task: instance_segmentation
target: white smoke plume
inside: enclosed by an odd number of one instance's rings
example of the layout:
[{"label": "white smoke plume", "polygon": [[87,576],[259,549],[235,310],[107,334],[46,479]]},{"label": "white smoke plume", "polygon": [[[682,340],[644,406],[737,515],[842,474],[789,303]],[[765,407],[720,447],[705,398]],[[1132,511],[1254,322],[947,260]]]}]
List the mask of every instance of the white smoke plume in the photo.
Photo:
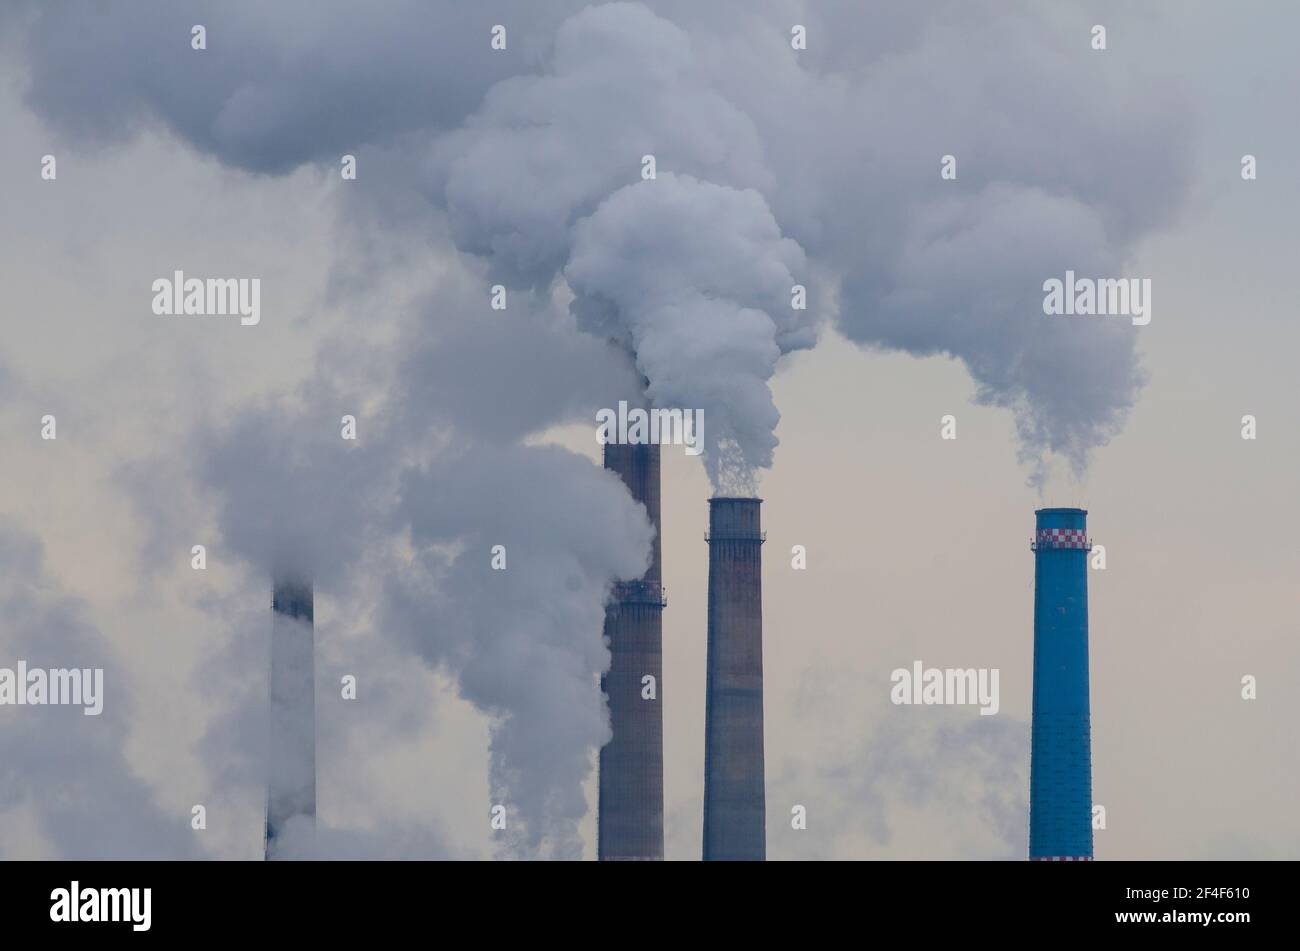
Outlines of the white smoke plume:
[{"label": "white smoke plume", "polygon": [[752,190],[739,190],[665,172],[658,180],[623,187],[576,226],[574,248],[564,275],[577,296],[572,306],[587,329],[625,343],[648,382],[647,394],[656,405],[704,410],[705,462],[715,490],[724,495],[754,495],[756,469],[770,467],[777,441],[774,430],[779,417],[768,382],[783,351],[814,342],[814,332],[791,307],[792,290],[806,265],[802,250],[781,232],[762,196]]},{"label": "white smoke plume", "polygon": [[[618,341],[633,353],[650,401],[661,407],[704,410],[705,463],[715,490],[723,494],[755,494],[757,470],[771,466],[779,418],[768,383],[783,352],[815,343],[817,310],[794,310],[793,286],[808,281],[805,254],[782,231],[757,188],[771,190],[773,183],[751,121],[710,87],[689,34],[638,4],[616,3],[587,9],[560,26],[549,67],[539,75],[516,77],[496,85],[466,127],[438,142],[434,161],[455,238],[463,249],[487,257],[489,273],[525,286],[546,286],[561,274],[576,298],[572,307],[586,330]],[[657,176],[640,182],[643,156],[654,156]]]},{"label": "white smoke plume", "polygon": [[608,717],[598,680],[610,660],[602,638],[603,606],[613,580],[642,575],[649,558],[651,525],[618,479],[583,457],[552,446],[528,444],[529,437],[566,422],[591,419],[609,395],[636,386],[636,374],[613,346],[579,331],[564,308],[517,293],[507,309],[486,319],[473,313],[485,306],[479,287],[448,285],[426,305],[402,341],[394,388],[394,423],[420,446],[403,470],[391,530],[401,537],[400,549],[386,565],[380,628],[456,680],[460,694],[490,717],[489,779],[494,805],[505,806],[507,826],[496,833],[500,853],[520,857],[580,858],[583,845],[576,826],[587,810],[582,785],[592,770],[592,754],[608,737]]},{"label": "white smoke plume", "polygon": [[[819,52],[795,53],[759,16],[723,19],[747,41],[703,48],[718,23],[692,30],[693,13],[666,3],[681,26],[639,4],[615,3],[587,8],[558,27],[553,54],[540,72],[498,82],[461,130],[440,136],[433,150],[431,193],[447,210],[453,236],[463,249],[486,257],[493,280],[544,288],[562,274],[581,316],[600,315],[596,330],[621,323],[626,344],[657,340],[655,360],[636,350],[638,365],[660,400],[701,392],[699,345],[712,339],[717,375],[706,410],[717,409],[707,462],[714,482],[751,483],[755,472],[771,464],[777,416],[765,391],[781,351],[814,343],[821,314],[836,311],[841,332],[866,346],[959,358],[973,376],[976,401],[1012,410],[1031,482],[1043,483],[1053,454],[1080,476],[1096,451],[1120,430],[1144,382],[1133,327],[1102,320],[1048,320],[1042,313],[1043,280],[1066,272],[1122,277],[1138,240],[1167,220],[1184,198],[1188,179],[1185,107],[1130,61],[1106,65],[1074,54],[1069,38],[1087,34],[1082,18],[1018,7],[998,17],[976,5],[944,3],[894,14],[894,44],[846,50],[836,40],[861,26],[850,6],[807,7]],[[681,180],[756,191],[770,208],[777,233],[809,260],[790,277],[809,286],[809,311],[791,314],[789,297],[757,306],[778,326],[778,350],[757,361],[755,333],[726,334],[733,312],[722,306],[686,313],[691,303],[750,276],[699,240],[690,263],[673,246],[683,235]],[[604,248],[600,265],[572,266],[580,235],[595,233],[631,254],[621,264]],[[650,308],[616,280],[643,269],[657,277],[652,290],[669,306]],[[1024,74],[1047,69],[1048,58],[1075,63],[1084,82],[1040,84]],[[603,205],[627,187],[639,219],[618,220]],[[654,155],[659,178],[633,188],[642,155]],[[940,159],[953,154],[958,179],[940,179]],[[1143,127],[1163,130],[1160,138],[1139,134]]]},{"label": "white smoke plume", "polygon": [[0,522],[0,666],[13,670],[20,659],[30,669],[103,669],[101,713],[88,717],[81,705],[0,705],[0,857],[7,859],[128,859],[196,856],[199,852],[187,810],[166,811],[154,800],[154,791],[131,767],[128,752],[132,723],[131,664],[106,649],[104,636],[87,620],[88,606],[65,592],[46,571],[41,541],[5,522]]},{"label": "white smoke plume", "polygon": [[[1024,4],[942,2],[883,9],[852,3],[532,3],[474,4],[389,3],[374,11],[296,2],[200,4],[212,45],[199,62],[184,43],[196,13],[160,1],[101,11],[95,4],[13,3],[0,17],[7,48],[25,65],[27,102],[60,133],[97,144],[158,127],[231,167],[274,175],[356,151],[363,176],[345,202],[385,202],[418,189],[428,201],[413,217],[480,261],[459,262],[386,361],[384,423],[363,427],[357,447],[338,439],[339,402],[318,382],[299,400],[271,403],[197,438],[201,486],[217,491],[225,540],[252,565],[295,557],[323,579],[345,577],[371,548],[412,548],[395,566],[385,629],[457,676],[461,691],[493,718],[493,792],[513,804],[512,840],[522,854],[572,855],[589,755],[604,736],[603,704],[591,683],[604,665],[600,606],[609,580],[639,575],[649,530],[623,489],[587,461],[527,444],[550,426],[591,418],[643,375],[655,402],[704,407],[709,471],[717,486],[745,490],[773,460],[778,416],[768,385],[783,353],[811,345],[824,315],[861,346],[953,356],[971,372],[976,399],[1014,412],[1026,465],[1039,481],[1052,453],[1078,472],[1122,425],[1143,381],[1134,328],[1113,322],[1048,320],[1041,312],[1042,280],[1071,270],[1121,277],[1141,239],[1177,212],[1186,191],[1188,125],[1182,105],[1131,61],[1087,51],[1084,14]],[[510,311],[485,315],[484,288],[497,280],[511,287]],[[507,22],[511,49],[489,52],[488,29]],[[508,547],[509,570],[489,571],[494,534]],[[809,50],[790,49],[789,23],[808,25]],[[636,371],[623,365],[603,337],[633,348]],[[791,284],[808,286],[808,311],[791,311]],[[957,156],[958,179],[939,179],[940,156]],[[642,156],[655,156],[658,178],[641,181]],[[473,290],[455,283],[481,264]],[[552,310],[572,294],[572,314]]]},{"label": "white smoke plume", "polygon": [[[1096,277],[1130,277],[1139,243],[1169,223],[1189,197],[1193,125],[1188,103],[1131,51],[1090,49],[1091,13],[1066,5],[943,2],[878,11],[848,3],[804,4],[810,49],[796,54],[776,35],[753,40],[710,74],[716,87],[754,122],[780,187],[766,195],[782,228],[835,276],[838,330],[862,346],[959,359],[973,378],[976,401],[1012,410],[1031,483],[1043,484],[1056,457],[1076,476],[1083,474],[1098,448],[1120,431],[1146,379],[1136,345],[1143,331],[1125,320],[1048,318],[1042,313],[1043,282],[1071,270]],[[1123,31],[1137,45],[1144,24],[1131,20]],[[944,156],[952,156],[956,179],[941,179]],[[1178,318],[1156,304],[1156,324]]]},{"label": "white smoke plume", "polygon": [[[1186,105],[1135,58],[1088,49],[1089,18],[1074,8],[945,0],[882,11],[851,3],[504,3],[479,11],[457,3],[395,4],[373,15],[285,2],[269,20],[251,2],[212,6],[209,30],[224,37],[200,72],[126,53],[139,45],[171,51],[167,30],[187,30],[192,14],[141,3],[109,16],[94,33],[64,29],[69,14],[89,15],[91,4],[18,4],[7,20],[21,30],[31,104],[59,128],[80,136],[118,137],[159,118],[197,147],[231,165],[276,173],[353,148],[381,157],[429,144],[421,184],[462,248],[489,260],[489,277],[520,287],[548,288],[569,262],[578,222],[638,176],[642,155],[653,154],[661,171],[763,194],[783,234],[797,242],[828,282],[823,294],[810,289],[807,329],[815,330],[817,313],[837,312],[839,329],[863,346],[953,356],[971,372],[977,400],[1013,411],[1031,479],[1042,481],[1047,457],[1057,455],[1077,474],[1122,426],[1144,382],[1133,329],[1102,321],[1050,321],[1041,314],[1042,282],[1069,269],[1122,277],[1141,239],[1170,220],[1187,197],[1191,129]],[[499,55],[466,52],[495,23],[508,23],[513,46]],[[789,22],[807,26],[808,49],[791,49]],[[322,24],[307,35],[290,27],[309,8]],[[957,159],[956,181],[938,177],[944,154]],[[348,64],[376,58],[387,67],[358,74]],[[757,449],[740,455],[761,468],[766,454]],[[70,58],[87,65],[73,76],[60,66]],[[755,431],[765,421],[749,416],[742,428]],[[761,410],[754,399],[731,415]]]},{"label": "white smoke plume", "polygon": [[[327,586],[342,580],[344,569],[360,555],[369,534],[381,520],[393,487],[389,460],[391,448],[382,429],[383,416],[360,414],[361,399],[345,397],[333,386],[313,379],[291,398],[272,399],[244,409],[226,423],[196,433],[197,480],[217,498],[224,542],[240,556],[266,573],[268,589],[274,574]],[[346,415],[356,420],[356,439],[343,439]]]},{"label": "white smoke plume", "polygon": [[492,716],[490,778],[496,805],[504,805],[507,824],[501,835],[502,853],[528,857],[581,858],[583,844],[576,825],[588,811],[581,784],[592,770],[591,754],[609,739],[608,717],[597,677],[610,663],[601,635],[606,595],[614,579],[640,576],[648,565],[651,529],[641,508],[633,504],[617,477],[568,452],[554,447],[478,447],[407,475],[402,488],[403,519],[409,523],[416,556],[405,568],[394,567],[387,593],[385,626],[406,636],[414,650],[455,675],[462,695]]}]

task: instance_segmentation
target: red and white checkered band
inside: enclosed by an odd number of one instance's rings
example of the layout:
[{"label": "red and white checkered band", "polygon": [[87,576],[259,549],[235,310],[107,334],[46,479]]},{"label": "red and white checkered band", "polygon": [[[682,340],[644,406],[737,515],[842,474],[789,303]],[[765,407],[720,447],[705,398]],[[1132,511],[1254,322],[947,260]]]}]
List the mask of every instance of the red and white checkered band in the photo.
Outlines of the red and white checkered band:
[{"label": "red and white checkered band", "polygon": [[1089,856],[1035,856],[1030,859],[1032,861],[1064,861],[1068,862],[1083,861],[1093,862],[1093,857]]},{"label": "red and white checkered band", "polygon": [[1085,532],[1081,529],[1059,528],[1038,530],[1037,541],[1039,547],[1066,549],[1085,549],[1089,548]]}]

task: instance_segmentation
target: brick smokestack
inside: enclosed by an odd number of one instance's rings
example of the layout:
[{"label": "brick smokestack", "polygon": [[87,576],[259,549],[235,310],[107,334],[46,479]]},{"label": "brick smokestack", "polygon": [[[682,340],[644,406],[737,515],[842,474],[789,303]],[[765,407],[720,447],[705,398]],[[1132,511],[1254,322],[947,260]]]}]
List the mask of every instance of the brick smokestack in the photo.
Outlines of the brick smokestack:
[{"label": "brick smokestack", "polygon": [[1035,558],[1033,689],[1029,856],[1031,860],[1091,861],[1093,857],[1088,648],[1088,614],[1087,581],[1089,543],[1086,534],[1086,510],[1069,508],[1038,509],[1034,548]]},{"label": "brick smokestack", "polygon": [[294,816],[308,816],[314,821],[316,810],[314,690],[314,598],[312,583],[280,575],[274,582],[270,690],[270,753],[265,852],[267,859],[274,858],[275,842],[287,821]]},{"label": "brick smokestack", "polygon": [[704,860],[765,860],[765,797],[764,774],[761,573],[761,548],[764,538],[761,528],[759,498],[710,498],[706,714],[703,850]]},{"label": "brick smokestack", "polygon": [[608,697],[613,738],[599,752],[598,859],[603,860],[662,860],[664,851],[663,810],[662,611],[665,604],[661,580],[660,447],[656,444],[605,444],[604,467],[619,474],[635,500],[643,504],[654,529],[651,566],[640,581],[618,583],[605,617],[604,634],[611,650],[611,667],[602,678],[602,689]]}]

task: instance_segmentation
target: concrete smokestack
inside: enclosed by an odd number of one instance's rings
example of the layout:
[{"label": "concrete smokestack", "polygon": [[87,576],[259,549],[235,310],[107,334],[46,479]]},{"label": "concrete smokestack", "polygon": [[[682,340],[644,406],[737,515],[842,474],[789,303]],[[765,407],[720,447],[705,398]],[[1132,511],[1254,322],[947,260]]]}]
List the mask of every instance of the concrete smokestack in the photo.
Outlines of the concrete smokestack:
[{"label": "concrete smokestack", "polygon": [[271,655],[270,702],[271,717],[269,750],[270,754],[265,853],[268,859],[274,858],[275,841],[287,821],[294,816],[308,816],[314,821],[316,811],[314,689],[314,600],[312,583],[280,576],[273,584],[273,617]]},{"label": "concrete smokestack", "polygon": [[1069,508],[1038,509],[1037,528],[1032,548],[1035,553],[1035,589],[1029,858],[1033,860],[1091,861],[1093,857],[1091,783],[1087,579],[1089,543],[1086,534],[1086,510]]},{"label": "concrete smokestack", "polygon": [[764,538],[760,525],[760,499],[715,497],[710,500],[706,715],[703,854],[705,860],[765,860],[765,803],[763,730],[761,548]]},{"label": "concrete smokestack", "polygon": [[643,504],[654,529],[651,565],[640,581],[618,583],[605,617],[604,633],[611,650],[611,667],[602,678],[602,690],[607,693],[613,738],[599,751],[598,858],[602,860],[663,860],[663,723],[661,702],[662,678],[662,611],[665,604],[661,580],[660,449],[659,445],[607,443],[604,448],[604,467],[619,474],[635,500]]}]

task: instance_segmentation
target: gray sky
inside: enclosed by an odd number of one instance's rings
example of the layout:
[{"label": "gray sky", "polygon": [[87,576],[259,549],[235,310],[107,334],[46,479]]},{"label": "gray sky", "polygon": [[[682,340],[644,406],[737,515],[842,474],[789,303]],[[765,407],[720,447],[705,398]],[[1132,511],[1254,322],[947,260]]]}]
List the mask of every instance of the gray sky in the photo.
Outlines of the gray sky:
[{"label": "gray sky", "polygon": [[[591,412],[635,374],[582,328],[585,289],[632,296],[648,272],[671,300],[697,296],[770,311],[740,262],[680,254],[681,218],[668,218],[661,248],[645,211],[622,224],[617,213],[637,203],[640,155],[749,199],[719,203],[769,217],[805,257],[816,346],[796,352],[772,329],[773,367],[725,355],[766,352],[761,332],[689,375],[709,337],[703,318],[663,336],[669,357],[644,372],[687,400],[720,376],[740,430],[779,409],[771,469],[757,473],[768,535],[764,573],[768,851],[770,858],[1023,858],[1026,849],[1034,507],[1080,504],[1109,563],[1090,580],[1094,800],[1107,808],[1097,858],[1300,857],[1296,586],[1300,565],[1293,265],[1300,198],[1291,4],[1073,5],[1049,16],[1028,5],[922,5],[886,15],[850,3],[650,4],[659,20],[626,5],[561,28],[578,3],[505,4],[454,19],[436,5],[383,4],[376,15],[303,5],[196,5],[163,19],[140,6],[87,30],[95,5],[17,6],[1,20],[0,431],[5,432],[0,510],[0,667],[41,643],[66,645],[59,664],[107,667],[108,715],[87,725],[54,708],[0,709],[0,855],[259,855],[269,586],[260,560],[269,517],[311,526],[317,570],[319,841],[308,854],[501,855],[487,812],[504,786],[529,825],[507,854],[593,855],[601,587],[635,568],[646,541],[630,505],[598,470]],[[699,459],[663,452],[666,855],[698,858],[701,826],[708,477]],[[1153,281],[1150,325],[1043,335],[1039,286],[1070,264]],[[262,278],[262,324],[152,315],[150,281],[173,272]],[[1001,712],[889,705],[889,673],[913,663],[1001,669]],[[565,273],[582,219],[602,208],[603,246],[635,249]],[[512,539],[508,591],[483,570],[498,535]],[[343,456],[332,445],[342,413],[356,414],[362,436]],[[86,798],[54,810],[40,789],[87,782]],[[487,308],[488,284],[511,284],[507,312]],[[151,802],[112,825],[114,795]],[[510,52],[492,53],[487,28],[508,23]],[[188,49],[192,22],[209,23],[209,51]],[[788,49],[792,23],[809,25],[807,53]],[[341,153],[359,155],[357,182],[338,178]],[[1108,50],[1088,50],[1090,24],[1107,24]],[[958,155],[958,181],[939,180],[939,157]],[[338,698],[342,674],[358,675],[358,701]],[[208,571],[190,570],[191,545],[208,545]],[[208,830],[189,831],[193,804],[208,806]],[[43,414],[58,416],[58,441],[39,439]],[[1259,677],[1259,700],[1239,699],[1244,674]],[[1244,153],[1258,156],[1258,181],[1240,179]],[[794,803],[808,807],[808,830],[789,828]],[[1245,413],[1258,417],[1259,439],[1239,438]],[[958,439],[938,438],[943,415],[957,416]],[[45,153],[57,155],[57,181],[38,176]],[[808,570],[791,570],[792,545],[807,546]]]}]

